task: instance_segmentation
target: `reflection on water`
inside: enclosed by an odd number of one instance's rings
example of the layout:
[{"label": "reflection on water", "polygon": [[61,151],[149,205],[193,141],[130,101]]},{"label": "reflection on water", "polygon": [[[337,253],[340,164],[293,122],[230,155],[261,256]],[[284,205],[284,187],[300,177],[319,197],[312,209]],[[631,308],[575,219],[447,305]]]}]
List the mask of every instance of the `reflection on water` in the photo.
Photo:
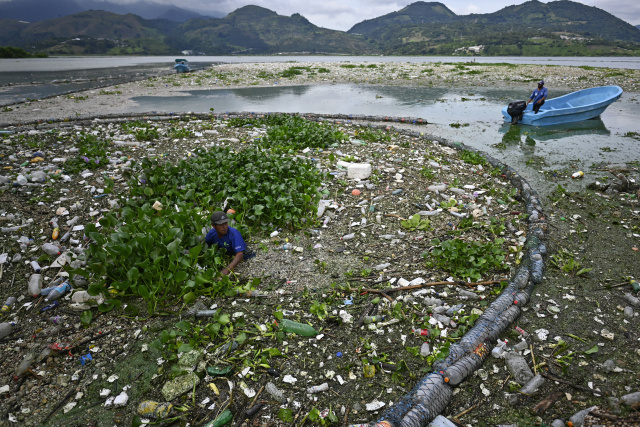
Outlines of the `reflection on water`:
[{"label": "reflection on water", "polygon": [[611,134],[600,117],[580,122],[575,122],[567,124],[550,126],[541,126],[513,125],[505,123],[498,129],[502,135],[502,144],[510,144],[522,142],[522,136],[526,136],[525,141],[528,145],[534,145],[536,141],[553,141],[568,137],[576,137],[582,135],[600,135],[607,136]]}]

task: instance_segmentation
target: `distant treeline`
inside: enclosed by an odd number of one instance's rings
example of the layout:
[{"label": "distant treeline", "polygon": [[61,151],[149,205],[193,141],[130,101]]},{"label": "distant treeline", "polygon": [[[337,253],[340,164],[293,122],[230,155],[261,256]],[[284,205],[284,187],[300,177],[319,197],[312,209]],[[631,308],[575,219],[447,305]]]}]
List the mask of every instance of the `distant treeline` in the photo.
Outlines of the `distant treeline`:
[{"label": "distant treeline", "polygon": [[34,58],[36,57],[41,58],[48,57],[48,55],[44,53],[35,54],[31,54],[21,48],[17,48],[12,46],[8,46],[4,47],[0,46],[0,58]]}]

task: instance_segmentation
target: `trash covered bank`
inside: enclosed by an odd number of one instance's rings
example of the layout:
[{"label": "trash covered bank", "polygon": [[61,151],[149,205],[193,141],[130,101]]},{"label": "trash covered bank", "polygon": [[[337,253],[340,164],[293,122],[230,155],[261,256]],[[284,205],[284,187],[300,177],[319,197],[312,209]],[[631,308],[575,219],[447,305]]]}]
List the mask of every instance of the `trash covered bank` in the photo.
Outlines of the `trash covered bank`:
[{"label": "trash covered bank", "polygon": [[[10,277],[1,299],[17,298],[6,308],[2,388],[12,395],[2,403],[11,420],[33,424],[73,417],[121,422],[166,417],[192,422],[251,418],[265,424],[350,422],[362,424],[374,419],[394,425],[425,425],[444,408],[453,390],[491,352],[499,334],[511,325],[543,272],[545,221],[535,192],[510,169],[473,151],[381,126],[356,126],[356,117],[319,118],[205,115],[148,117],[143,115],[27,125],[3,134],[3,233],[6,237],[3,281]],[[257,256],[240,266],[232,279],[217,280],[224,258],[200,242],[211,211],[228,208]],[[42,290],[55,288],[58,297],[48,302]]]}]

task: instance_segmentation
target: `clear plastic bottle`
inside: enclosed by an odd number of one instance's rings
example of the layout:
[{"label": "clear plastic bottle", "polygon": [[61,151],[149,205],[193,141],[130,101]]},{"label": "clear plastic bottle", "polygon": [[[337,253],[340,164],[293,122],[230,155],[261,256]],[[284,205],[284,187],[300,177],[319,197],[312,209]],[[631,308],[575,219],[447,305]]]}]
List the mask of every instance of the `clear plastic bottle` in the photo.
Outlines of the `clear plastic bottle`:
[{"label": "clear plastic bottle", "polygon": [[630,293],[626,293],[624,296],[625,299],[631,304],[635,306],[640,306],[640,300],[634,296]]},{"label": "clear plastic bottle", "polygon": [[1,339],[11,334],[15,326],[15,323],[11,322],[11,323],[6,322],[4,323],[0,323],[0,339]]},{"label": "clear plastic bottle", "polygon": [[15,377],[18,377],[25,373],[29,368],[34,361],[37,355],[33,352],[29,352],[24,358],[22,362],[18,365],[14,374]]},{"label": "clear plastic bottle", "polygon": [[282,402],[285,400],[284,396],[284,392],[281,390],[271,382],[268,382],[265,387],[265,390],[276,400],[280,402]]},{"label": "clear plastic bottle", "polygon": [[49,318],[49,320],[51,323],[58,324],[62,322],[63,320],[64,319],[60,316],[53,316]]},{"label": "clear plastic bottle", "polygon": [[200,310],[196,312],[195,313],[195,317],[199,318],[204,317],[212,317],[216,314],[217,310]]},{"label": "clear plastic bottle", "polygon": [[378,236],[382,239],[389,240],[391,240],[395,238],[395,235],[389,234],[384,234],[386,235],[382,235]]},{"label": "clear plastic bottle", "polygon": [[49,243],[44,243],[41,247],[42,251],[52,256],[56,256],[61,254],[59,247],[53,244]]},{"label": "clear plastic bottle", "polygon": [[424,301],[425,305],[430,306],[439,306],[443,305],[443,304],[442,300],[436,298],[426,297],[425,297]]},{"label": "clear plastic bottle", "polygon": [[4,312],[8,312],[11,308],[11,306],[15,303],[16,299],[15,297],[8,297],[4,304],[3,305],[1,311]]},{"label": "clear plastic bottle", "polygon": [[307,392],[311,394],[317,393],[321,392],[326,391],[330,388],[329,387],[328,383],[323,383],[317,386],[312,386],[307,389]]},{"label": "clear plastic bottle", "polygon": [[422,336],[428,336],[429,334],[429,330],[427,329],[412,329],[412,332],[417,335]]},{"label": "clear plastic bottle", "polygon": [[45,302],[55,301],[65,294],[71,290],[71,287],[68,281],[65,281],[65,282],[57,286],[49,291],[48,294],[45,299]]},{"label": "clear plastic bottle", "polygon": [[35,298],[40,296],[42,288],[43,278],[41,274],[32,274],[29,279],[28,287],[28,291],[31,296]]}]

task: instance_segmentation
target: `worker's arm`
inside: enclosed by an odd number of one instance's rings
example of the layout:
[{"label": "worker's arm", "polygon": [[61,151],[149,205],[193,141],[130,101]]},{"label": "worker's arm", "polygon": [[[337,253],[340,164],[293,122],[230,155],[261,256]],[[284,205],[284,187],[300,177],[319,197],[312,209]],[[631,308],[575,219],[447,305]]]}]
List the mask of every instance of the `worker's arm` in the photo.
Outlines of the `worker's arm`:
[{"label": "worker's arm", "polygon": [[232,272],[236,266],[243,260],[244,256],[244,255],[243,251],[241,251],[236,253],[233,259],[229,265],[226,268],[222,269],[221,274],[224,276],[230,274],[231,270]]}]

